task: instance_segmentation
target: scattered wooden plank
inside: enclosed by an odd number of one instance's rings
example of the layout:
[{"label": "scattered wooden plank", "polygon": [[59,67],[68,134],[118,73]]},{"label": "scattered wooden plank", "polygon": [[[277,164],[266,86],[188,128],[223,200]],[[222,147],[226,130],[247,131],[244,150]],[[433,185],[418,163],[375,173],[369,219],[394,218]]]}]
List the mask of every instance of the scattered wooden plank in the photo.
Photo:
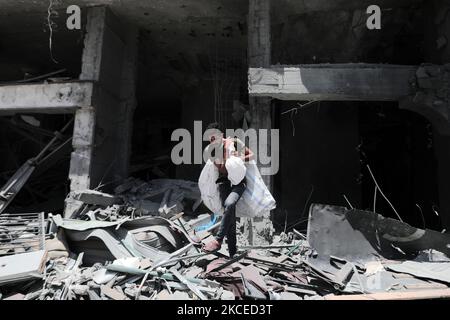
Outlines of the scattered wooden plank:
[{"label": "scattered wooden plank", "polygon": [[446,299],[450,298],[450,289],[436,289],[432,290],[408,291],[387,292],[375,293],[370,294],[348,295],[329,295],[324,297],[325,300],[410,300],[433,299]]}]

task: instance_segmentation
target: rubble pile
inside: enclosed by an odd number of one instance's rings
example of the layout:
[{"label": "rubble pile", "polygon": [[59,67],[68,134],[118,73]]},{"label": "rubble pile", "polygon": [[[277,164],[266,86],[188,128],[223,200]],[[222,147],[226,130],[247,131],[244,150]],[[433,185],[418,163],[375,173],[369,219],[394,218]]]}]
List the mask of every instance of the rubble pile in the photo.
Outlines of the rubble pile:
[{"label": "rubble pile", "polygon": [[84,205],[82,209],[78,214],[81,219],[86,218],[92,220],[114,220],[121,216],[128,216],[132,218],[146,216],[160,216],[168,218],[182,212],[189,214],[195,213],[202,203],[201,196],[197,183],[183,180],[167,179],[158,179],[145,182],[139,179],[129,178],[122,184],[115,188],[113,195],[91,190],[73,192],[70,196],[71,198],[82,202]]},{"label": "rubble pile", "polygon": [[[192,243],[159,258],[148,257],[125,257],[106,262],[84,266],[85,252],[49,260],[42,274],[42,278],[33,280],[34,284],[21,287],[14,284],[14,290],[20,289],[20,293],[15,293],[12,297],[27,300],[70,300],[74,299],[105,300],[123,300],[136,299],[140,300],[197,299],[201,300],[212,299],[234,300],[238,298],[245,299],[300,299],[306,295],[313,296],[317,294],[307,280],[307,273],[299,259],[309,250],[303,240],[289,244],[269,245],[268,249],[242,250],[230,261],[225,249],[213,254],[203,253]],[[320,282],[320,275],[316,280]]]},{"label": "rubble pile", "polygon": [[[218,252],[206,253],[201,250],[202,242],[208,242],[219,224],[217,217],[212,216],[201,208],[200,197],[195,183],[185,181],[164,179],[145,182],[135,179],[128,179],[111,194],[88,190],[71,195],[84,204],[76,218],[66,219],[58,215],[48,214],[45,232],[40,234],[46,238],[43,247],[32,247],[0,256],[0,292],[2,299],[19,300],[199,300],[219,299],[282,300],[360,298],[389,298],[390,292],[399,295],[409,294],[413,298],[422,294],[446,296],[450,281],[449,236],[435,231],[417,229],[399,221],[385,218],[372,212],[322,205],[311,205],[307,235],[293,229],[286,233],[272,235],[272,243],[266,244],[239,242],[236,256],[229,257],[226,242]],[[25,243],[29,235],[23,232],[21,239]],[[244,225],[242,221],[238,223],[238,230]],[[24,224],[28,229],[34,224]],[[15,217],[16,221],[22,221],[20,217]]]}]

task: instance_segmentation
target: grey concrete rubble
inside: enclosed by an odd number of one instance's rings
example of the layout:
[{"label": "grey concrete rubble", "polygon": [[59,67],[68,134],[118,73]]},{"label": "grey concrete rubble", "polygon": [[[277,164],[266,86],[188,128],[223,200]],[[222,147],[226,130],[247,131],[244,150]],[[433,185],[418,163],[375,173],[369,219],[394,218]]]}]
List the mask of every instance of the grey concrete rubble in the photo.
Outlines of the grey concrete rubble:
[{"label": "grey concrete rubble", "polygon": [[11,282],[13,283],[22,281],[27,280],[31,278],[43,278],[43,271],[46,260],[46,253],[45,249],[33,252],[16,254],[14,255],[7,255],[0,258],[0,284],[3,285]]},{"label": "grey concrete rubble", "polygon": [[[112,195],[95,192],[95,197],[116,198],[122,202],[113,211],[107,200],[102,207],[98,198],[85,197],[86,210],[75,219],[66,219],[59,215],[50,215],[45,250],[0,257],[0,277],[2,299],[40,300],[183,300],[231,299],[272,300],[331,299],[342,297],[370,297],[386,299],[406,296],[410,299],[435,292],[439,297],[450,297],[448,270],[449,253],[444,250],[448,240],[445,234],[414,228],[396,220],[386,219],[373,213],[331,206],[315,204],[311,206],[307,234],[294,231],[274,235],[270,244],[252,245],[240,241],[237,255],[230,260],[225,246],[216,253],[205,253],[199,250],[200,239],[208,241],[212,234],[208,230],[208,224],[214,223],[208,213],[175,214],[168,218],[157,210],[151,214],[136,215],[129,198],[165,196],[167,188],[181,189],[190,197],[198,196],[195,184],[187,181],[158,180],[145,183],[139,180],[130,179],[115,189],[120,194]],[[373,234],[378,234],[380,239],[376,240]]]}]

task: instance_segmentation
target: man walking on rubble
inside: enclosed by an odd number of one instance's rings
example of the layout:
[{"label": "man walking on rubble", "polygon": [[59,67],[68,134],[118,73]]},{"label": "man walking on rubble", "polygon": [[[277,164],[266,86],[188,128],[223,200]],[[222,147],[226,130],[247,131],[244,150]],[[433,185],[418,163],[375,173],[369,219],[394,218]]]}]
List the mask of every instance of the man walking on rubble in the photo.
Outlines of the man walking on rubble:
[{"label": "man walking on rubble", "polygon": [[220,196],[224,209],[223,217],[218,232],[212,241],[203,245],[203,250],[207,252],[214,252],[221,248],[224,238],[227,237],[227,241],[230,257],[234,256],[237,250],[236,243],[236,205],[247,187],[245,176],[242,181],[234,186],[229,179],[227,170],[225,165],[230,156],[235,156],[239,157],[245,162],[252,160],[254,155],[252,151],[240,140],[236,138],[223,138],[224,131],[219,123],[212,123],[206,128],[212,132],[209,137],[210,143],[207,148],[214,148],[222,153],[221,156],[215,155],[213,161],[219,173],[219,177],[215,183],[218,184]]}]

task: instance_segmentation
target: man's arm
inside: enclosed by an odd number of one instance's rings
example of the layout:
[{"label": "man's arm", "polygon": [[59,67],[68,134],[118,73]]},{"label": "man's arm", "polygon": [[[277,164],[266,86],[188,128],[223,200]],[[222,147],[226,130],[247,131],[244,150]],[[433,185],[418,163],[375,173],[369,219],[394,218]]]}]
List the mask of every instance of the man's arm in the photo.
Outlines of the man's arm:
[{"label": "man's arm", "polygon": [[240,139],[236,139],[236,141],[238,145],[238,150],[240,150],[244,149],[243,155],[240,156],[243,161],[246,162],[250,161],[254,159],[254,153],[247,147],[245,145]]}]

